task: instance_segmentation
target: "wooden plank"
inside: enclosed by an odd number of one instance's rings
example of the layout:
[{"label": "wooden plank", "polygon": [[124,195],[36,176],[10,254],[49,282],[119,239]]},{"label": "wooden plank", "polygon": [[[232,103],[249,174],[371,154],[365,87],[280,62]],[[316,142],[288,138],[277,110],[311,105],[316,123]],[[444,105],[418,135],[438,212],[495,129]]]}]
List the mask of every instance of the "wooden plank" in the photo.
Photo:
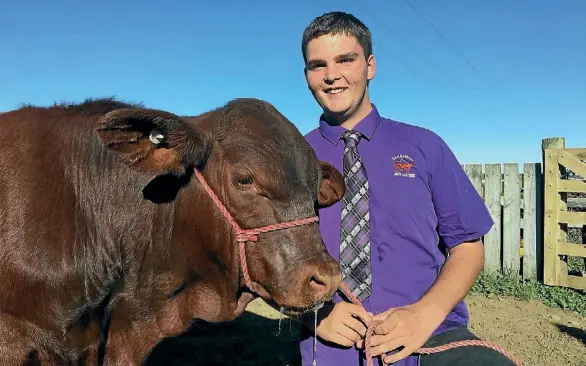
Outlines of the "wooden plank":
[{"label": "wooden plank", "polygon": [[558,254],[560,254],[577,257],[586,257],[586,244],[580,244],[560,242],[559,244],[558,242]]},{"label": "wooden plank", "polygon": [[[524,172],[519,172],[520,191],[523,192],[525,187],[523,186],[525,185],[524,180]],[[520,197],[520,209],[523,210],[524,210],[524,202],[522,194]],[[523,220],[521,217],[521,227],[523,227],[522,220]]]},{"label": "wooden plank", "polygon": [[577,210],[581,210],[586,209],[586,198],[582,197],[568,197],[567,200],[567,205],[568,209]]},{"label": "wooden plank", "polygon": [[584,277],[573,275],[568,275],[567,278],[567,287],[570,287],[576,289],[586,290],[586,277]]},{"label": "wooden plank", "polygon": [[559,223],[563,223],[575,225],[586,225],[586,212],[578,212],[560,211],[558,214],[558,221]]},{"label": "wooden plank", "polygon": [[[568,193],[564,192],[560,192],[558,187],[559,196],[558,203],[559,212],[558,213],[558,238],[557,240],[558,244],[562,242],[567,242],[568,236],[568,224],[561,220],[559,216],[568,211],[568,206],[567,202],[568,198]],[[557,279],[559,286],[568,286],[568,277],[569,273],[568,266],[568,256],[560,255],[558,251],[556,263]],[[561,179],[567,180],[568,176],[568,171],[560,162],[560,155],[568,155],[561,150],[565,148],[565,139],[558,152],[558,166],[559,170],[558,181],[558,186]]]},{"label": "wooden plank", "polygon": [[542,204],[541,189],[542,185],[541,164],[529,163],[525,163],[523,175],[523,205],[524,209],[523,228],[523,279],[538,280],[538,269],[541,269],[543,264],[542,253],[538,248],[542,248],[542,231],[537,229],[541,227],[542,215],[541,210]]},{"label": "wooden plank", "polygon": [[561,192],[586,192],[586,181],[578,180],[560,180],[558,183],[558,191]]},{"label": "wooden plank", "polygon": [[518,164],[510,163],[504,163],[503,218],[503,273],[510,275],[518,275],[520,272],[520,193],[519,170]]},{"label": "wooden plank", "polygon": [[490,230],[485,236],[484,242],[485,256],[485,270],[488,272],[501,272],[501,208],[501,164],[485,164],[485,203],[492,217],[494,224]]},{"label": "wooden plank", "polygon": [[558,158],[558,162],[569,170],[576,174],[580,175],[582,177],[586,177],[586,163],[581,162],[580,160],[570,154],[566,153],[565,150],[561,150]]},{"label": "wooden plank", "polygon": [[[567,178],[567,173],[564,167],[559,164],[559,157],[560,149],[565,149],[565,138],[561,137],[555,137],[553,138],[547,138],[542,140],[542,150],[544,162],[546,160],[545,155],[548,150],[553,153],[554,161],[546,172],[554,174],[551,178],[550,183],[545,185],[545,189],[553,188],[548,199],[545,200],[545,205],[553,205],[552,215],[549,227],[547,233],[553,232],[555,240],[551,240],[552,252],[548,252],[550,258],[544,258],[544,266],[553,265],[552,271],[556,285],[567,285],[568,268],[567,257],[562,257],[557,254],[557,243],[561,241],[567,242],[567,224],[559,224],[557,216],[559,212],[567,211],[567,192],[558,193],[557,184],[559,178]],[[551,245],[547,245],[544,249],[549,249]],[[551,154],[547,158],[552,159]]]},{"label": "wooden plank", "polygon": [[578,159],[581,160],[586,160],[586,148],[568,148],[564,149],[564,151],[572,155]]},{"label": "wooden plank", "polygon": [[470,180],[473,185],[481,197],[485,197],[484,196],[482,181],[483,168],[482,164],[468,164],[465,168],[466,173]]},{"label": "wooden plank", "polygon": [[545,149],[544,154],[544,255],[543,280],[544,284],[558,286],[558,274],[557,270],[558,266],[559,258],[557,254],[557,246],[559,231],[557,216],[559,210],[558,206],[559,198],[557,186],[559,170],[557,160],[558,149]]}]

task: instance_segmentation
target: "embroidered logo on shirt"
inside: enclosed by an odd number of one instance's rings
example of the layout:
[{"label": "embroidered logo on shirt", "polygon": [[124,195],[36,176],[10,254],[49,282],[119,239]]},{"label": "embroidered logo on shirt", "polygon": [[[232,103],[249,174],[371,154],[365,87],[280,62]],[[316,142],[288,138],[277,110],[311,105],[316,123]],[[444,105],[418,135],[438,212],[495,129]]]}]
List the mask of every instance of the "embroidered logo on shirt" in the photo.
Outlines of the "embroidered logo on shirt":
[{"label": "embroidered logo on shirt", "polygon": [[392,158],[394,162],[395,176],[399,176],[412,178],[415,177],[415,173],[411,173],[411,169],[415,167],[413,160],[411,157],[405,154],[400,154],[393,157]]}]

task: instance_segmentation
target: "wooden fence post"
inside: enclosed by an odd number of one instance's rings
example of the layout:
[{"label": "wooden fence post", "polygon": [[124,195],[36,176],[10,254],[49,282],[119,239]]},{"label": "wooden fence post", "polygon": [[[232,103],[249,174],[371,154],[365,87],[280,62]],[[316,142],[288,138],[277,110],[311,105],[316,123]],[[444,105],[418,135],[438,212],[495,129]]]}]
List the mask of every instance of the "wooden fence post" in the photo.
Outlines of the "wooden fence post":
[{"label": "wooden fence post", "polygon": [[520,192],[519,169],[518,164],[514,163],[504,163],[503,205],[503,274],[515,276],[520,275]]},{"label": "wooden fence post", "polygon": [[523,191],[523,245],[524,249],[523,260],[523,279],[527,280],[542,281],[543,254],[543,178],[541,168],[542,164],[538,163],[525,163],[523,175],[524,186]]},{"label": "wooden fence post", "polygon": [[544,175],[546,184],[544,188],[544,223],[543,227],[544,243],[544,255],[543,278],[544,284],[552,285],[556,286],[561,285],[559,273],[567,273],[568,270],[566,261],[562,261],[558,254],[558,243],[561,241],[567,242],[567,225],[560,225],[558,222],[558,215],[560,211],[567,211],[567,194],[564,193],[558,194],[558,177],[564,173],[559,167],[557,153],[546,154],[546,149],[565,149],[565,140],[562,136],[555,138],[547,138],[542,140],[542,157],[544,168]]},{"label": "wooden fence post", "polygon": [[485,193],[484,197],[486,205],[494,222],[494,224],[490,230],[485,236],[485,264],[484,269],[488,272],[501,272],[501,235],[502,229],[501,216],[501,186],[501,164],[485,164]]},{"label": "wooden fence post", "polygon": [[465,166],[465,170],[471,182],[481,197],[484,198],[483,183],[482,181],[483,177],[483,164],[468,164]]}]

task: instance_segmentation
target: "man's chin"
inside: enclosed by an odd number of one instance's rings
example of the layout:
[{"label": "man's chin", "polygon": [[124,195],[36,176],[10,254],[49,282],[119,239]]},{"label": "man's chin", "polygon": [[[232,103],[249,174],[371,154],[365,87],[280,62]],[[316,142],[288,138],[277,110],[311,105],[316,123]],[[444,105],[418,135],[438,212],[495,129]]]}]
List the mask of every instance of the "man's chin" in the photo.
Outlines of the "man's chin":
[{"label": "man's chin", "polygon": [[343,124],[346,120],[350,112],[350,108],[343,108],[339,107],[335,108],[331,108],[327,106],[322,106],[323,111],[327,121],[331,125],[339,125]]}]

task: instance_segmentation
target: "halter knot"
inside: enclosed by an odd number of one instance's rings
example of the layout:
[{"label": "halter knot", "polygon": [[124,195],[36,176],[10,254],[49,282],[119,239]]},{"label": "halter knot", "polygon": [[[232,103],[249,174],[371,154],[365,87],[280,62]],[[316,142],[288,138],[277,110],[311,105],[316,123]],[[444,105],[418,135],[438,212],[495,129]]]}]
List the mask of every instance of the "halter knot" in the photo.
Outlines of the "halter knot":
[{"label": "halter knot", "polygon": [[261,227],[250,229],[242,229],[206,181],[200,171],[194,168],[194,173],[197,178],[207,193],[225,218],[230,224],[235,235],[235,239],[238,245],[240,264],[242,274],[246,287],[252,290],[252,281],[250,277],[246,260],[245,243],[250,241],[256,243],[259,234],[308,224],[320,221],[317,216],[295,220],[287,222],[273,224]]},{"label": "halter knot", "polygon": [[236,241],[239,242],[245,242],[250,241],[255,242],[258,240],[258,236],[252,233],[244,231],[243,231],[236,234]]}]

